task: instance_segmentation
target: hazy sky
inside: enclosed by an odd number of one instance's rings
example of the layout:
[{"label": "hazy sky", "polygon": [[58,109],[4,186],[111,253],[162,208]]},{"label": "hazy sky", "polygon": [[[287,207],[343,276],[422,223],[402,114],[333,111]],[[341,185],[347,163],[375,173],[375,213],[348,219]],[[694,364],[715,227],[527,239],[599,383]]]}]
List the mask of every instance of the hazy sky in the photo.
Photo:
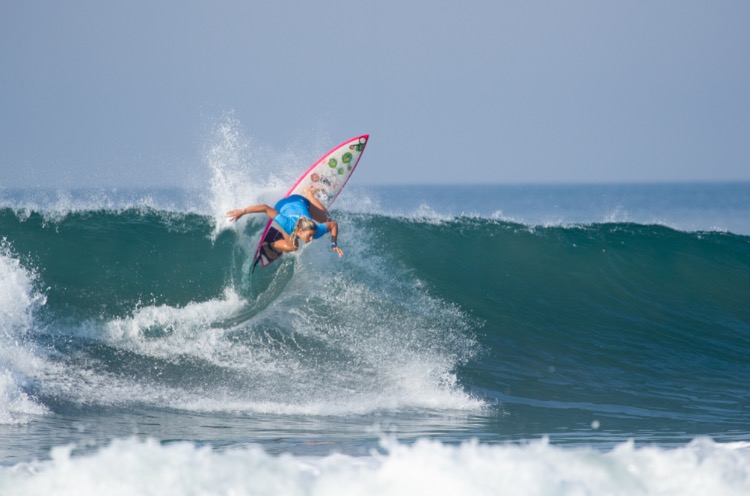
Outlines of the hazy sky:
[{"label": "hazy sky", "polygon": [[439,0],[195,1],[0,1],[0,186],[37,185],[185,185],[186,177],[200,177],[215,127],[230,112],[238,131],[255,146],[283,152],[299,147],[302,168],[316,159],[317,154],[359,133],[371,133],[371,141],[356,178],[361,184],[432,182],[556,182],[750,180],[750,1],[668,0],[630,1],[443,1]]}]

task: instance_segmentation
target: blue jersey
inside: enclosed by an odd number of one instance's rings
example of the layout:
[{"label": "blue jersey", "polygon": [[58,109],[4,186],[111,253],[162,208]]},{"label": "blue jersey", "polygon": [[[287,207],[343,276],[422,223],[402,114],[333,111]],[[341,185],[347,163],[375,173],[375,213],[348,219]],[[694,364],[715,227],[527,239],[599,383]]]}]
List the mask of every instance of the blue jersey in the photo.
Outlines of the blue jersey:
[{"label": "blue jersey", "polygon": [[[273,219],[288,235],[293,232],[297,222],[300,217],[312,218],[309,211],[310,201],[306,198],[300,195],[291,195],[278,201],[273,208],[279,212]],[[315,240],[328,232],[328,228],[323,224],[316,224],[316,230],[314,236]]]}]

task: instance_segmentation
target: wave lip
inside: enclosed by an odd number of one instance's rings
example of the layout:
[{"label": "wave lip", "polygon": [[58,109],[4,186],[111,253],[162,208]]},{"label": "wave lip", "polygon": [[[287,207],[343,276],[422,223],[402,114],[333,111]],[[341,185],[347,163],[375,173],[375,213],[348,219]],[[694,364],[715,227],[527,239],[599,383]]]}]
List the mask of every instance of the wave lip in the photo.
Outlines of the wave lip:
[{"label": "wave lip", "polygon": [[488,185],[453,185],[351,186],[337,203],[337,207],[351,212],[374,214],[393,217],[434,219],[438,221],[449,218],[474,217],[501,219],[531,227],[540,226],[548,227],[616,223],[659,224],[686,232],[705,231],[729,232],[750,236],[750,183],[667,183],[663,184],[634,184]]}]

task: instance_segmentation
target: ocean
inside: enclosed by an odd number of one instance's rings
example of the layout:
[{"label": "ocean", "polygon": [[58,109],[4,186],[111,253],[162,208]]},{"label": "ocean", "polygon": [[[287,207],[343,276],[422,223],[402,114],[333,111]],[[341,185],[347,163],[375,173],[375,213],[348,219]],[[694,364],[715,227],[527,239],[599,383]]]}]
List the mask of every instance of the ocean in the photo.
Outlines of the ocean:
[{"label": "ocean", "polygon": [[607,495],[677,494],[750,495],[750,183],[586,185],[358,185],[356,174],[332,209],[341,229],[342,260],[319,241],[250,276],[251,260],[264,221],[258,216],[229,225],[222,214],[229,209],[278,199],[285,179],[232,181],[230,172],[215,164],[207,189],[0,189],[0,495],[170,494]]}]

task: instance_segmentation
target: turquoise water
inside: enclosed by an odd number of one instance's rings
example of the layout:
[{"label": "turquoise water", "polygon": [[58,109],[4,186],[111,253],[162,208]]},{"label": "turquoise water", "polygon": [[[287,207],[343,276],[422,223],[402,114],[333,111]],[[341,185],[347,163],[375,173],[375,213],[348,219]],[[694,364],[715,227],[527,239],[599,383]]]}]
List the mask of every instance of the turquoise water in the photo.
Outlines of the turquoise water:
[{"label": "turquoise water", "polygon": [[[340,260],[318,242],[250,278],[248,271],[263,219],[250,219],[233,226],[222,221],[222,202],[181,190],[5,191],[0,194],[0,285],[0,488],[18,487],[33,493],[66,470],[103,485],[134,455],[145,461],[130,470],[148,480],[150,465],[175,475],[174,458],[193,468],[192,486],[228,495],[213,465],[256,470],[255,482],[234,481],[245,490],[261,478],[272,486],[287,477],[297,493],[325,492],[325,480],[360,480],[404,494],[388,467],[412,475],[431,462],[465,491],[470,480],[487,494],[500,483],[492,477],[539,473],[550,494],[574,494],[577,487],[596,493],[649,494],[710,466],[715,485],[686,487],[738,494],[750,488],[750,405],[747,399],[750,343],[750,184],[684,184],[680,185],[492,186],[351,186],[334,207],[346,256]],[[517,494],[537,494],[534,483],[516,480]],[[616,473],[627,473],[633,485],[618,485]],[[94,492],[96,484],[82,481],[75,489]],[[648,472],[655,459],[666,469],[663,473]],[[491,460],[493,469],[472,470]]]}]

